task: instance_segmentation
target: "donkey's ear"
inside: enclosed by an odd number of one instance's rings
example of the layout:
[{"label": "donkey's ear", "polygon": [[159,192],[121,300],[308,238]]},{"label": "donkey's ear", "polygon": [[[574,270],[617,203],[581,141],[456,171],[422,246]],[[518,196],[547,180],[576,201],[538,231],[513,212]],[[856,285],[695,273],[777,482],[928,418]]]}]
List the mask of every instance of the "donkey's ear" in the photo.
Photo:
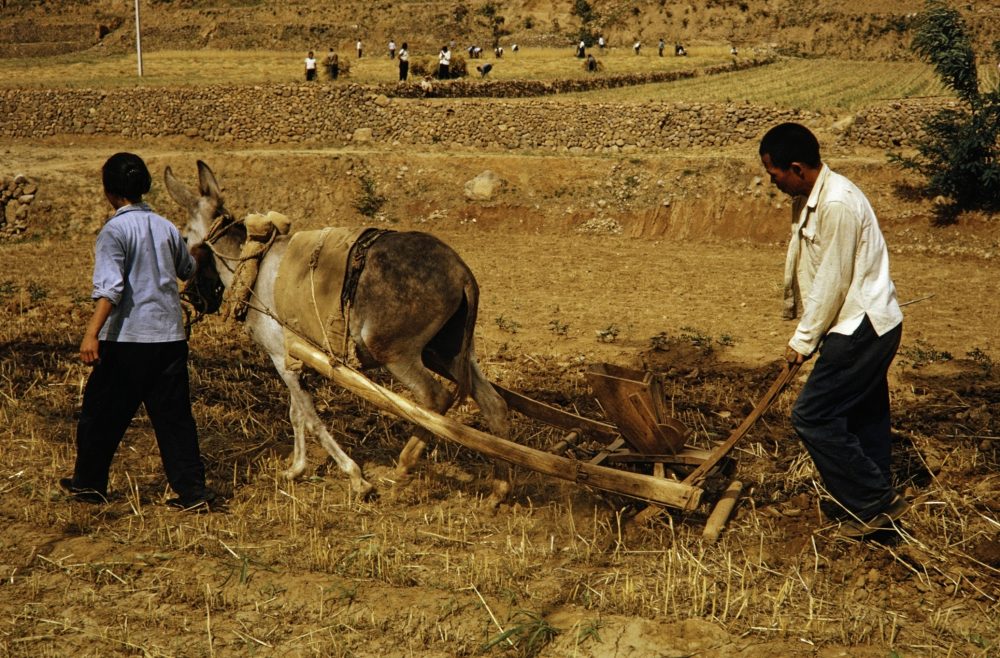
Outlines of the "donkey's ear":
[{"label": "donkey's ear", "polygon": [[166,166],[164,173],[164,179],[166,188],[171,197],[183,208],[192,214],[198,205],[198,199],[190,189],[175,177],[170,166]]},{"label": "donkey's ear", "polygon": [[205,162],[198,160],[197,163],[199,175],[200,192],[203,196],[207,196],[217,200],[222,199],[221,189],[214,174],[210,168]]}]

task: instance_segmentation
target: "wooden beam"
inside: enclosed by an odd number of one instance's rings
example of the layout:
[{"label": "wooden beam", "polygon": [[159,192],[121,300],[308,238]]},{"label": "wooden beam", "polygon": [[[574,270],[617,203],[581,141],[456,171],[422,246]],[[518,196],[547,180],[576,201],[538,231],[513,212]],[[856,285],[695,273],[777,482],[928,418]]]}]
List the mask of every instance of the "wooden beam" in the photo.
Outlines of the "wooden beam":
[{"label": "wooden beam", "polygon": [[740,481],[733,481],[722,495],[709,517],[703,531],[703,539],[708,543],[714,543],[717,539],[732,512],[737,502],[743,486]]},{"label": "wooden beam", "polygon": [[510,407],[530,418],[567,431],[582,430],[589,434],[595,434],[604,439],[612,439],[618,436],[618,431],[614,425],[597,421],[571,413],[532,399],[519,393],[510,390],[496,383],[492,383],[493,387],[504,399]]},{"label": "wooden beam", "polygon": [[600,489],[685,510],[697,508],[703,489],[678,482],[591,464],[551,454],[512,442],[472,428],[422,407],[373,382],[360,373],[344,365],[332,363],[323,351],[299,339],[292,339],[288,345],[289,355],[300,360],[325,376],[381,409],[415,423],[439,437],[450,440],[489,457],[497,458],[540,473]]}]

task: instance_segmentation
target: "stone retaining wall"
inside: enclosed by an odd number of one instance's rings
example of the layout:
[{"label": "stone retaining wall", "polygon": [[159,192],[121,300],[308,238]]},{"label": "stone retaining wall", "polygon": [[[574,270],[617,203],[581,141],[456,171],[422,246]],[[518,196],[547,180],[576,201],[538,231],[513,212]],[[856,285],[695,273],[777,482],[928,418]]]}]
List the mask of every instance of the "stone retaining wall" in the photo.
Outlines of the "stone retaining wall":
[{"label": "stone retaining wall", "polygon": [[25,232],[28,226],[29,209],[38,191],[37,185],[23,175],[7,176],[0,174],[0,242],[10,239]]},{"label": "stone retaining wall", "polygon": [[856,115],[847,130],[846,135],[852,142],[869,146],[890,149],[890,150],[914,144],[914,140],[924,137],[923,122],[933,114],[945,108],[960,109],[959,103],[954,100],[943,98],[894,101],[866,108]]},{"label": "stone retaining wall", "polygon": [[[538,99],[452,98],[405,98],[419,85],[330,85],[314,84],[156,89],[146,88],[119,88],[105,91],[0,89],[0,138],[32,139],[57,135],[114,135],[132,139],[183,136],[208,142],[264,144],[293,143],[342,145],[353,140],[422,145],[440,144],[499,149],[564,149],[595,152],[722,146],[756,140],[767,126],[780,121],[799,121],[823,131],[834,128],[841,142],[888,148],[908,145],[921,132],[920,120],[941,104],[923,101],[892,103],[867,109],[852,117],[762,107],[744,103],[653,102],[622,104],[561,100],[558,95]],[[529,95],[531,83],[496,83],[510,95]],[[440,90],[474,83],[435,83],[435,95]]]}]

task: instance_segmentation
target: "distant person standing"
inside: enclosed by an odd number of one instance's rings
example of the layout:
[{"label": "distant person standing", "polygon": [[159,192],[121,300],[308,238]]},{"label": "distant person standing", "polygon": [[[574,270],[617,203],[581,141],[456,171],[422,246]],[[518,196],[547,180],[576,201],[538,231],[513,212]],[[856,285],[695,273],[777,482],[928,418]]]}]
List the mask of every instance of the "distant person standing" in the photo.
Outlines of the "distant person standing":
[{"label": "distant person standing", "polygon": [[511,48],[512,52],[516,55],[519,49],[519,48],[518,44],[514,43]]},{"label": "distant person standing", "polygon": [[390,60],[396,58],[396,44],[394,40],[390,40],[388,44],[388,51]]},{"label": "distant person standing", "polygon": [[606,45],[606,42],[604,37],[603,36],[599,36],[598,41],[598,45],[600,50],[603,51]]},{"label": "distant person standing", "polygon": [[403,42],[400,50],[398,54],[399,66],[399,80],[404,82],[408,80],[409,62],[408,42]]},{"label": "distant person standing", "polygon": [[641,41],[638,40],[634,43],[633,48],[636,56],[640,54],[641,45]]},{"label": "distant person standing", "polygon": [[363,49],[362,42],[359,38],[356,42],[356,47],[357,55],[358,59],[362,58],[363,54]]},{"label": "distant person standing", "polygon": [[735,58],[738,56],[738,52],[737,48],[735,44],[731,46],[730,53],[733,58]]},{"label": "distant person standing", "polygon": [[450,78],[450,67],[451,53],[448,45],[444,45],[439,53],[439,58],[438,79],[445,80]]},{"label": "distant person standing", "polygon": [[577,46],[576,57],[581,59],[586,57],[585,48],[586,48],[585,41],[581,39]]},{"label": "distant person standing", "polygon": [[658,42],[658,53],[659,57],[663,57],[664,53],[665,45],[665,41],[661,38]]},{"label": "distant person standing", "polygon": [[330,80],[336,80],[339,75],[339,57],[331,47],[325,60],[325,65]]},{"label": "distant person standing", "polygon": [[313,51],[309,51],[305,60],[305,77],[306,81],[312,81],[316,79],[316,71],[317,61],[314,55]]}]

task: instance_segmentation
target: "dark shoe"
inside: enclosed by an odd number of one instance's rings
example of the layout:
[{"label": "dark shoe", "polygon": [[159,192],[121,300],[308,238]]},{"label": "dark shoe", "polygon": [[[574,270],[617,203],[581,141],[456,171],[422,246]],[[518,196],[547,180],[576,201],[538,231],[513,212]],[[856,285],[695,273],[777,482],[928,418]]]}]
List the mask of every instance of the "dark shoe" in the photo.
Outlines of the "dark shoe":
[{"label": "dark shoe", "polygon": [[216,503],[217,497],[215,493],[209,489],[206,489],[198,495],[188,496],[180,496],[166,500],[166,504],[171,507],[185,511],[204,512],[211,511]]},{"label": "dark shoe", "polygon": [[93,489],[82,488],[74,485],[72,478],[60,478],[59,483],[60,487],[74,500],[91,504],[104,504],[108,502],[105,494]]},{"label": "dark shoe", "polygon": [[851,514],[842,506],[835,499],[820,499],[819,506],[821,511],[826,518],[832,522],[839,522],[847,520],[851,518]]},{"label": "dark shoe", "polygon": [[881,530],[894,526],[896,521],[909,509],[909,505],[902,496],[896,495],[885,509],[866,521],[853,519],[842,522],[838,530],[839,536],[851,539],[860,539]]}]

